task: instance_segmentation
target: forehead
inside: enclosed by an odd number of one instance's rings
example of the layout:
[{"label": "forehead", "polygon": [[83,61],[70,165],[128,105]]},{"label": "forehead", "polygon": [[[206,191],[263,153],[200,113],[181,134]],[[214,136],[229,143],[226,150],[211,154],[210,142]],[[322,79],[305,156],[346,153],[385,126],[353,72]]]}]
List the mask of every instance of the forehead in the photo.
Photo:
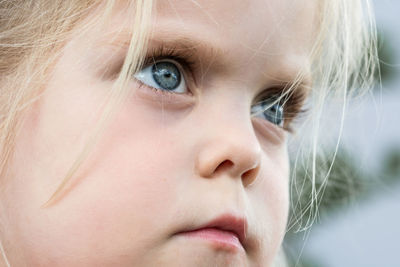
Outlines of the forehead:
[{"label": "forehead", "polygon": [[212,40],[229,50],[238,46],[260,52],[265,52],[269,54],[283,50],[299,52],[310,47],[310,41],[315,30],[315,21],[316,2],[312,0],[229,0],[155,0],[156,20],[154,32],[171,29],[177,32],[189,32],[195,36]]},{"label": "forehead", "polygon": [[[195,43],[204,44],[220,54],[217,61],[222,65],[240,68],[245,64],[253,64],[255,68],[270,69],[270,76],[283,76],[285,71],[290,77],[301,69],[309,67],[309,54],[316,31],[316,20],[317,2],[313,0],[251,0],[247,1],[239,0],[156,0],[152,36],[156,40],[167,40],[171,38],[191,39]],[[273,73],[281,70],[286,70],[281,73]],[[221,63],[225,59],[229,61]]]}]

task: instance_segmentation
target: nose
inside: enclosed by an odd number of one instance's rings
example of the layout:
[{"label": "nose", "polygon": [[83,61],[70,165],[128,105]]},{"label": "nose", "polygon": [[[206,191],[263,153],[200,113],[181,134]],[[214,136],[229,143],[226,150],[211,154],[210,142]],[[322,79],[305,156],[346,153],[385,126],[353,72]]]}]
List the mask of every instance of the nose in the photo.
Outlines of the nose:
[{"label": "nose", "polygon": [[211,134],[203,137],[206,141],[202,145],[201,149],[197,157],[196,167],[198,174],[202,177],[209,178],[226,174],[232,177],[240,177],[244,186],[252,185],[258,176],[260,169],[261,157],[262,149],[250,123],[246,128],[237,129],[244,124],[243,123],[237,127],[227,128],[225,124],[218,127],[214,127]]}]

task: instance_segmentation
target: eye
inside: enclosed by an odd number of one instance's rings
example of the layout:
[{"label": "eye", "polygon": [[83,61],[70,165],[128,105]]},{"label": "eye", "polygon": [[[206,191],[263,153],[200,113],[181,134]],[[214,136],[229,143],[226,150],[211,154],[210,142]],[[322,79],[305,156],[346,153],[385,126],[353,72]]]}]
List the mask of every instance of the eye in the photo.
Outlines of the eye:
[{"label": "eye", "polygon": [[255,105],[251,108],[251,113],[257,117],[267,120],[276,125],[283,127],[284,121],[284,109],[278,98],[276,96],[274,97],[270,97],[266,99],[263,100]]},{"label": "eye", "polygon": [[186,83],[182,74],[181,68],[178,62],[170,60],[163,60],[155,63],[144,68],[135,74],[134,77],[142,82],[148,86],[158,89],[176,93],[187,93]]}]

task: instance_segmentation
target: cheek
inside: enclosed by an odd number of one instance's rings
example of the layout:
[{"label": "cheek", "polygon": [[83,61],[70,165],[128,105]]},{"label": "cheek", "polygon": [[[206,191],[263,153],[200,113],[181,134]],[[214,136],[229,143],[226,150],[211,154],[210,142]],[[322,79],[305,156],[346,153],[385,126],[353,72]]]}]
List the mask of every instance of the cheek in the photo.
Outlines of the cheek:
[{"label": "cheek", "polygon": [[271,205],[267,208],[272,212],[269,212],[281,222],[286,220],[288,211],[289,201],[289,170],[288,157],[286,151],[281,151],[281,153],[277,153],[277,157],[273,159],[266,160],[264,171],[264,176],[265,178],[262,182],[261,188],[264,188],[267,193],[263,195],[264,197],[263,201],[268,201]]},{"label": "cheek", "polygon": [[[41,263],[39,255],[45,255],[49,261],[62,262],[67,260],[71,254],[84,258],[95,252],[100,256],[89,260],[104,263],[113,256],[129,255],[130,259],[139,258],[170,233],[161,222],[173,213],[173,209],[179,195],[179,181],[189,176],[192,159],[188,158],[185,148],[179,140],[187,138],[175,126],[173,132],[167,127],[168,119],[159,112],[136,103],[130,103],[120,110],[105,131],[91,157],[86,161],[63,193],[58,203],[47,209],[40,208],[58,186],[85,142],[77,144],[76,137],[83,132],[88,132],[94,120],[90,119],[91,110],[95,105],[88,99],[83,99],[86,109],[72,114],[63,112],[62,103],[58,103],[58,109],[47,106],[46,116],[42,116],[40,124],[35,119],[35,113],[26,121],[25,134],[20,135],[17,155],[10,193],[7,197],[12,203],[10,221],[10,229],[14,229],[13,241],[19,240],[19,245],[25,251],[28,261]],[[114,240],[111,245],[108,240]],[[18,207],[18,212],[13,208]]]},{"label": "cheek", "polygon": [[94,155],[85,165],[83,183],[87,183],[87,188],[82,188],[82,191],[86,191],[95,186],[97,195],[94,199],[108,198],[118,202],[124,207],[129,203],[129,209],[146,214],[154,213],[153,217],[168,212],[168,205],[173,202],[177,195],[176,190],[178,182],[185,173],[188,160],[185,156],[184,148],[178,145],[177,137],[167,129],[161,126],[161,120],[154,116],[154,111],[148,110],[139,106],[120,111],[108,128],[95,150]]},{"label": "cheek", "polygon": [[102,228],[113,231],[105,236],[106,240],[111,236],[118,243],[115,233],[123,233],[118,247],[125,247],[123,242],[135,240],[136,245],[140,244],[141,248],[135,247],[130,253],[138,254],[156,243],[156,239],[149,243],[152,238],[159,238],[167,234],[168,229],[160,223],[173,213],[175,208],[171,203],[178,203],[177,199],[180,195],[178,191],[182,182],[189,174],[192,160],[187,157],[187,152],[178,138],[188,139],[184,136],[176,134],[176,130],[172,131],[168,126],[168,118],[162,116],[161,112],[142,106],[138,103],[129,103],[126,108],[120,111],[109,126],[94,152],[94,156],[87,162],[82,170],[82,182],[66,199],[80,200],[86,206],[85,210],[94,215],[89,219]]},{"label": "cheek", "polygon": [[268,259],[273,259],[280,247],[285,233],[288,214],[289,200],[289,191],[288,184],[289,170],[287,153],[283,149],[280,151],[275,151],[273,158],[265,155],[263,159],[264,165],[262,165],[260,172],[260,179],[256,183],[254,188],[250,189],[249,197],[251,201],[250,205],[253,205],[258,223],[257,228],[260,234],[263,238],[261,246],[262,246],[265,253],[264,257]]},{"label": "cheek", "polygon": [[[90,240],[92,246],[97,246],[95,251],[103,251],[105,255],[117,255],[128,248],[132,259],[141,259],[171,234],[171,224],[166,223],[171,214],[175,214],[179,199],[182,195],[182,183],[192,172],[191,168],[193,160],[189,158],[188,148],[179,139],[184,138],[187,142],[190,137],[178,130],[180,126],[168,127],[169,117],[162,116],[162,112],[137,103],[129,103],[124,109],[118,112],[94,151],[93,157],[87,161],[82,169],[81,181],[63,200],[66,209],[62,214],[70,214],[72,209],[79,205],[81,210],[72,224],[91,234],[82,240]],[[109,245],[107,241],[113,239],[113,247]],[[86,221],[83,225],[82,218]]]}]

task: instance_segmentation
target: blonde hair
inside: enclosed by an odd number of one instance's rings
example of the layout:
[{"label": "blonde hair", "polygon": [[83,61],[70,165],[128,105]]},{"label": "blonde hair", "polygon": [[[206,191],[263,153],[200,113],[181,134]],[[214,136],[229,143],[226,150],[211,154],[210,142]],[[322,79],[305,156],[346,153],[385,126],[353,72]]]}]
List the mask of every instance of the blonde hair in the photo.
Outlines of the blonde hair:
[{"label": "blonde hair", "polygon": [[[293,172],[291,191],[292,195],[298,195],[298,199],[292,198],[292,216],[288,228],[297,227],[297,231],[305,230],[310,228],[318,215],[318,207],[324,193],[333,164],[339,148],[348,101],[356,96],[360,97],[370,90],[380,72],[379,68],[377,50],[377,37],[375,21],[372,6],[369,0],[338,0],[334,1],[320,1],[321,10],[320,29],[312,54],[313,62],[313,86],[309,104],[313,111],[308,118],[310,123],[303,124],[311,127],[311,142],[300,147],[294,160],[294,168],[304,168],[307,177],[296,177],[296,172]],[[337,139],[334,145],[333,155],[326,155],[320,146],[320,136],[322,131],[327,130],[321,128],[321,120],[328,98],[340,101],[342,105]],[[305,185],[300,182],[299,186],[295,183],[299,180],[306,180],[311,186],[311,194],[307,196],[301,195]],[[324,166],[316,166],[318,158],[332,157],[331,163],[324,170]],[[309,197],[309,203],[304,207],[296,207],[302,197]],[[297,165],[304,158],[305,163]],[[316,188],[316,180],[321,185]],[[309,214],[308,218],[303,218],[305,214]],[[309,155],[305,158],[298,155]]]},{"label": "blonde hair", "polygon": [[[0,26],[0,176],[3,180],[7,171],[7,165],[13,153],[14,141],[23,117],[23,111],[39,98],[45,87],[45,83],[52,66],[56,61],[63,46],[72,34],[84,34],[86,30],[106,22],[110,15],[117,1],[83,0],[15,0],[11,1],[0,1],[0,17],[2,21]],[[333,94],[342,98],[344,103],[342,117],[344,118],[348,97],[362,88],[370,88],[377,63],[376,33],[370,0],[326,0],[317,2],[320,7],[319,26],[320,30],[310,56],[314,59],[312,71],[313,77],[313,87],[312,91],[313,111],[311,118],[315,121],[312,139],[312,160],[315,164],[319,137],[319,119],[327,96]],[[129,10],[135,19],[131,26],[133,34],[125,62],[110,94],[108,105],[104,110],[102,118],[85,146],[55,192],[44,206],[50,205],[59,198],[66,187],[83,162],[90,154],[116,108],[129,93],[126,84],[130,76],[138,70],[141,65],[147,42],[152,8],[152,0],[129,1]],[[309,209],[316,207],[319,192],[313,187]],[[94,10],[101,11],[99,16],[89,17]],[[315,165],[311,182],[315,184]],[[83,18],[91,17],[82,24]]]},{"label": "blonde hair", "polygon": [[[18,131],[24,111],[35,101],[39,99],[44,90],[45,84],[51,70],[51,66],[55,63],[60,55],[62,48],[72,33],[76,35],[83,34],[88,30],[106,23],[118,1],[112,0],[107,1],[87,0],[55,1],[51,0],[31,1],[21,0],[10,3],[6,1],[0,2],[0,16],[5,23],[0,24],[0,83],[1,87],[0,134],[0,177],[4,177],[7,170],[7,164],[13,152],[15,137]],[[91,139],[76,160],[60,186],[51,199],[61,192],[61,189],[77,170],[89,153],[90,148],[93,148],[96,136],[99,136],[105,126],[107,120],[111,117],[113,109],[127,94],[126,85],[127,77],[136,71],[141,64],[148,31],[152,1],[137,0],[129,2],[127,9],[135,19],[131,26],[133,33],[129,50],[120,75],[112,88],[120,90],[110,90],[109,103],[105,109],[103,118],[99,124]],[[82,18],[88,17],[92,13],[100,14],[82,22]],[[92,12],[100,10],[103,12]]]}]

